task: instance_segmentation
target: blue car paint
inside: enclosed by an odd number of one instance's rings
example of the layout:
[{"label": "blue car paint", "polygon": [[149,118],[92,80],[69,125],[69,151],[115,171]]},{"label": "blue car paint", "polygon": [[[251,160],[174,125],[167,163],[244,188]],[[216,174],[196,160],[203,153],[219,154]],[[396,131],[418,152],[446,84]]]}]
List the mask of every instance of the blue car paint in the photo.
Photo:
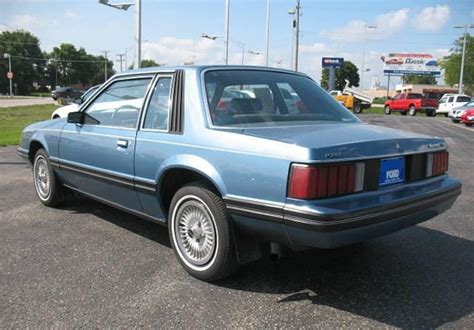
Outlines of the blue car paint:
[{"label": "blue car paint", "polygon": [[[318,234],[307,239],[298,239],[301,229],[290,228],[286,212],[296,211],[316,215],[326,215],[351,214],[385,205],[409,201],[449,189],[460,189],[460,184],[446,175],[407,184],[384,187],[379,190],[313,201],[291,199],[286,196],[289,171],[292,163],[323,163],[375,158],[386,158],[446,149],[444,139],[359,123],[319,123],[308,125],[265,128],[230,128],[214,127],[210,120],[202,78],[204,70],[241,69],[241,67],[198,67],[148,68],[114,76],[94,96],[81,106],[82,111],[112,81],[128,75],[154,75],[161,72],[169,73],[179,69],[185,71],[184,91],[184,126],[182,134],[113,128],[88,125],[67,124],[64,120],[51,120],[31,125],[24,130],[20,150],[29,150],[32,142],[36,141],[42,144],[51,158],[60,164],[57,172],[60,178],[71,187],[145,217],[161,222],[166,222],[166,213],[159,200],[161,178],[168,170],[182,168],[192,170],[209,179],[229,205],[235,200],[266,207],[272,210],[270,217],[281,215],[281,219],[270,223],[239,214],[232,215],[234,220],[241,228],[256,231],[263,237],[289,244],[329,247],[341,245],[337,239],[323,244],[324,239]],[[61,167],[79,166],[103,175],[110,175],[126,183],[118,186],[98,179],[64,171]],[[151,194],[132,187],[146,184],[156,187],[156,194]],[[123,151],[114,144],[117,139],[128,139],[130,148]],[[455,201],[453,196],[445,206],[431,209],[431,217],[441,212]],[[415,212],[412,217],[427,218]],[[335,159],[327,156],[334,154],[339,156]]]}]

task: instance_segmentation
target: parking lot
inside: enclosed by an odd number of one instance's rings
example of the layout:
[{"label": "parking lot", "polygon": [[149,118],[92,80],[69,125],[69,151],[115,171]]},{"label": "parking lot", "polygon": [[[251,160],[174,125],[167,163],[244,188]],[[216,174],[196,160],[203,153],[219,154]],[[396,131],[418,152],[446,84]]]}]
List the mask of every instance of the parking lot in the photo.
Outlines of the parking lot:
[{"label": "parking lot", "polygon": [[449,211],[430,221],[409,229],[365,243],[334,250],[288,251],[279,263],[264,260],[246,265],[233,277],[211,284],[195,280],[181,268],[171,249],[167,229],[79,196],[68,202],[60,209],[45,208],[35,196],[30,171],[16,154],[14,147],[0,148],[0,324],[2,328],[19,327],[113,327],[150,326],[163,328],[228,327],[368,327],[385,326],[411,328],[446,326],[460,328],[471,328],[474,321],[474,159],[474,129],[452,124],[447,118],[361,115],[362,120],[373,124],[444,137],[450,149],[450,174],[463,182],[463,193]]}]

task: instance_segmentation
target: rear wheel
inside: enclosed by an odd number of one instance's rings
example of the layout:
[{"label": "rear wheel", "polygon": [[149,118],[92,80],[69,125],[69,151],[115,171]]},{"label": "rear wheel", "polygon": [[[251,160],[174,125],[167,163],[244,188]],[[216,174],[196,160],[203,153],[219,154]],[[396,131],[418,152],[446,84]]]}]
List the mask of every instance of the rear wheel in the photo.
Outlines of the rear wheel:
[{"label": "rear wheel", "polygon": [[414,116],[416,115],[416,111],[415,106],[411,105],[413,106],[410,106],[408,112],[410,116]]},{"label": "rear wheel", "polygon": [[384,111],[385,115],[389,115],[391,114],[391,110],[389,106],[387,104],[384,108]]},{"label": "rear wheel", "polygon": [[356,102],[353,106],[353,113],[358,114],[362,112],[362,107],[360,103],[358,102]]},{"label": "rear wheel", "polygon": [[434,117],[436,114],[435,110],[426,110],[426,116],[430,117]]},{"label": "rear wheel", "polygon": [[448,117],[448,113],[445,113],[444,116],[447,117]]},{"label": "rear wheel", "polygon": [[49,161],[49,157],[44,149],[39,149],[35,156],[33,164],[33,175],[36,193],[41,202],[45,205],[53,207],[59,205],[62,201],[64,193],[64,189],[61,183],[57,179]]},{"label": "rear wheel", "polygon": [[234,237],[231,226],[231,219],[221,198],[204,183],[196,182],[183,186],[174,196],[171,203],[168,227],[171,242],[176,255],[181,264],[188,273],[197,278],[207,281],[213,281],[228,276],[238,269],[238,265],[236,255]]}]

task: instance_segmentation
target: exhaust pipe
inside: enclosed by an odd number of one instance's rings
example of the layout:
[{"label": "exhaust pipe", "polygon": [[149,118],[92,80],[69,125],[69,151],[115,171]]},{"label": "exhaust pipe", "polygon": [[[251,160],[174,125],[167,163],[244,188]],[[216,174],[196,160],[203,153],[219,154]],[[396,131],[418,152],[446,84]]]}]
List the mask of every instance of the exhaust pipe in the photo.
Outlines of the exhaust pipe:
[{"label": "exhaust pipe", "polygon": [[270,245],[270,260],[273,262],[279,261],[281,259],[282,253],[281,245],[277,243],[271,242]]}]

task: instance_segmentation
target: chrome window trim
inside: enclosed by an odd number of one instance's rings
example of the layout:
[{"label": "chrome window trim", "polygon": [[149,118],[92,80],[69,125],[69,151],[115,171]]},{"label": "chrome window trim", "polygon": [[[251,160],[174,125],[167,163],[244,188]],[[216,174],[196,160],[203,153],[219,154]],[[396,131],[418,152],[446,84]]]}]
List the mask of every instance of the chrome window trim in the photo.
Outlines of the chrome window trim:
[{"label": "chrome window trim", "polygon": [[[151,85],[156,77],[156,74],[149,74],[151,73],[143,74],[137,74],[135,73],[130,75],[114,77],[107,81],[80,107],[78,111],[83,112],[87,112],[89,107],[108,87],[117,82],[131,80],[150,79],[144,95],[144,100],[145,101],[150,90]],[[109,128],[119,129],[132,130],[136,131],[138,129],[138,125],[143,108],[145,102],[143,102],[141,106],[137,120],[134,127],[130,128],[118,126],[95,125],[89,124],[81,124],[84,126],[89,126]]]},{"label": "chrome window trim", "polygon": [[[156,132],[169,133],[170,128],[171,124],[171,114],[173,107],[172,97],[174,90],[174,73],[157,73],[153,81],[153,85],[148,94],[143,106],[142,114],[140,120],[139,130],[145,132]],[[162,129],[156,129],[144,128],[144,125],[149,104],[153,95],[154,89],[158,83],[161,78],[171,78],[170,88],[168,102],[168,124],[166,130]]]}]

